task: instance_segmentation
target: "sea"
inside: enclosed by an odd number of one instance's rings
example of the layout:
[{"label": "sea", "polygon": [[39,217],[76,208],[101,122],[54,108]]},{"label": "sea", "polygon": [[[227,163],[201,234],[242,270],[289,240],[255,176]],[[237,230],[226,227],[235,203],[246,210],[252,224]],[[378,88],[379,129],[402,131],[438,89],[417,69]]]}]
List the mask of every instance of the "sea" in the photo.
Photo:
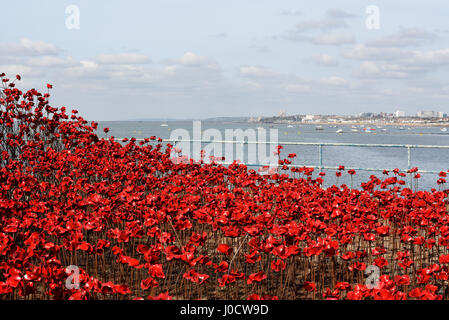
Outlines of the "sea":
[{"label": "sea", "polygon": [[[410,148],[410,163],[407,148],[393,147],[328,146],[324,145],[321,150],[321,166],[326,167],[337,167],[341,165],[347,169],[355,167],[356,173],[352,178],[345,172],[338,180],[335,174],[336,169],[324,169],[314,168],[314,178],[321,171],[326,172],[323,187],[343,184],[355,188],[360,188],[360,184],[369,180],[371,175],[375,175],[381,179],[387,177],[380,171],[367,171],[362,168],[385,170],[392,170],[396,168],[403,170],[416,166],[420,171],[449,171],[449,131],[443,132],[440,127],[405,126],[347,125],[334,125],[326,124],[317,130],[317,125],[299,124],[270,124],[228,121],[217,121],[201,120],[201,132],[214,128],[216,133],[221,133],[223,141],[227,129],[239,129],[243,130],[252,129],[257,132],[263,128],[267,133],[266,138],[269,142],[269,129],[277,130],[279,144],[284,146],[281,150],[281,158],[286,158],[291,152],[296,154],[293,165],[300,167],[305,166],[320,166],[320,154],[318,145],[284,145],[283,142],[366,144],[377,144],[440,146],[448,146],[448,149],[420,148]],[[193,137],[193,121],[189,120],[178,121],[99,121],[98,132],[100,137],[131,138],[147,138],[154,136],[166,139],[173,138],[178,129],[183,129]],[[407,186],[417,190],[442,190],[448,188],[446,184],[439,185],[435,182],[439,179],[438,173],[421,173],[421,179],[413,179],[410,175],[404,178]],[[243,148],[243,159],[232,159],[251,164],[250,168],[257,170],[261,162],[249,163],[251,149],[246,145],[235,145],[234,158],[238,155],[237,148]],[[102,132],[105,127],[111,129],[107,135]],[[222,151],[226,150],[223,144]],[[265,147],[268,155],[269,149]]]}]

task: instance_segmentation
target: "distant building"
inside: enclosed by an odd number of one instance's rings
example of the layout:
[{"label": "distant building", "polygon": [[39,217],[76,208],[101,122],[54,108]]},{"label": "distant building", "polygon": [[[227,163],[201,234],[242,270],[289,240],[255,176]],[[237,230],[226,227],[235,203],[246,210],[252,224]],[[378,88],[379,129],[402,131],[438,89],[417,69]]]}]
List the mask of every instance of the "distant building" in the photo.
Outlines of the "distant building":
[{"label": "distant building", "polygon": [[372,117],[375,115],[371,112],[367,112],[365,113],[361,113],[360,112],[359,117],[366,118]]},{"label": "distant building", "polygon": [[416,115],[421,118],[432,118],[437,117],[437,112],[429,110],[425,110],[421,111],[418,111]]},{"label": "distant building", "polygon": [[406,115],[406,113],[404,111],[398,110],[395,112],[394,113],[394,117],[398,118],[401,117],[405,117]]},{"label": "distant building", "polygon": [[393,114],[391,113],[380,112],[379,116],[382,118],[389,118],[393,117]]},{"label": "distant building", "polygon": [[279,117],[286,117],[287,115],[285,111],[280,111],[279,113]]},{"label": "distant building", "polygon": [[446,118],[447,117],[447,113],[446,113],[439,111],[441,112],[437,112],[437,117],[440,118]]},{"label": "distant building", "polygon": [[314,120],[315,116],[313,115],[307,115],[301,120],[304,121],[310,121]]}]

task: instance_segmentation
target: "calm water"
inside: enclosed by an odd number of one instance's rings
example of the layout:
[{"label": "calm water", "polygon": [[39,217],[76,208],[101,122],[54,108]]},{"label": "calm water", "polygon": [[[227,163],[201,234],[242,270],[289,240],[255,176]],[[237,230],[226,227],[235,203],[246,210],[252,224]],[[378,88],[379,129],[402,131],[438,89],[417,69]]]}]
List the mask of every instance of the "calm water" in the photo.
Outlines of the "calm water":
[{"label": "calm water", "polygon": [[[323,125],[323,131],[317,131],[314,125],[294,125],[290,128],[285,124],[273,124],[273,128],[278,129],[279,143],[283,141],[312,142],[383,144],[449,145],[449,133],[442,132],[436,127],[406,127],[402,130],[398,127],[387,126],[379,128],[372,126],[375,130],[368,133],[357,125],[358,132],[351,132],[352,126],[335,126]],[[407,169],[407,148],[399,148],[329,147],[325,146],[323,150],[323,166],[337,166],[341,165],[358,168]],[[108,136],[112,135],[117,138],[129,137],[146,138],[154,135],[163,138],[169,138],[172,131],[179,128],[186,129],[192,134],[192,121],[167,121],[168,127],[161,127],[162,121],[125,121],[121,122],[99,122],[99,133],[103,133],[102,129],[107,126],[110,130]],[[424,170],[430,170],[445,171],[449,169],[449,149],[412,149],[411,156],[411,166]],[[284,146],[282,153],[285,157],[290,153],[296,153],[295,165],[319,165],[318,146]],[[243,129],[263,127],[269,130],[269,125],[249,123],[201,121],[201,130],[213,128],[221,131],[224,139],[224,129]],[[437,174],[422,174],[419,184],[419,189],[439,188],[435,182],[438,178]],[[360,184],[360,182],[369,180],[369,175],[374,174],[382,178],[382,172],[370,172],[358,171],[354,181],[354,187]],[[331,185],[336,182],[335,171],[326,170],[326,185]],[[343,175],[338,182],[350,185],[351,181],[348,175]],[[344,133],[340,134],[335,132],[339,129],[343,129]],[[242,162],[248,162],[245,157]],[[243,154],[247,155],[246,148]],[[388,131],[382,131],[384,127]]]}]

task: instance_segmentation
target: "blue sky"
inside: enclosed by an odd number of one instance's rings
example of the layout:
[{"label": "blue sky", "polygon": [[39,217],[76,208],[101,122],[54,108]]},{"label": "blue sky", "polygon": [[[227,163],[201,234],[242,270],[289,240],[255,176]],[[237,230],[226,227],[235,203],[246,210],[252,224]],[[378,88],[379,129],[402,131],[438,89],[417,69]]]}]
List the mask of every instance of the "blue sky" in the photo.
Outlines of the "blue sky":
[{"label": "blue sky", "polygon": [[[279,0],[216,1],[212,0],[116,1],[1,1],[3,27],[0,37],[0,70],[12,76],[19,72],[23,78],[21,85],[24,89],[32,87],[43,90],[47,82],[54,84],[52,105],[78,109],[88,120],[122,120],[136,118],[204,118],[218,116],[246,116],[275,115],[282,110],[290,114],[350,114],[369,111],[393,112],[399,109],[411,114],[423,109],[449,112],[449,28],[447,21],[449,6],[448,1],[351,0],[306,2]],[[368,16],[366,9],[370,4],[379,7],[380,29],[367,29],[365,22]],[[79,29],[68,30],[66,9],[70,4],[79,8]]]}]

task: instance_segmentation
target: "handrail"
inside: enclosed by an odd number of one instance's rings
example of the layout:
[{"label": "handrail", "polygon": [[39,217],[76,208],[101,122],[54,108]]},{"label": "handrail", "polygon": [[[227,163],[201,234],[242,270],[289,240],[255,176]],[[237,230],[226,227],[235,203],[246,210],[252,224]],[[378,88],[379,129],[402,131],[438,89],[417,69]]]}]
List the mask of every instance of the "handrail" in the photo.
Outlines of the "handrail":
[{"label": "handrail", "polygon": [[[293,142],[289,141],[279,142],[263,141],[265,142],[257,141],[246,141],[226,140],[210,140],[192,139],[188,140],[166,139],[162,139],[163,142],[191,142],[214,143],[222,143],[245,144],[266,144],[289,145],[313,145],[320,146],[318,145],[327,146],[342,146],[365,147],[389,147],[402,148],[406,147],[415,148],[432,148],[449,149],[449,144],[448,146],[442,145],[424,145],[402,144],[371,144],[349,143],[340,143],[318,142]],[[144,139],[139,139],[136,141],[143,141]]]},{"label": "handrail", "polygon": [[[306,166],[312,168],[336,170],[339,168],[337,167],[327,166],[323,165],[323,155],[322,148],[328,146],[366,147],[374,147],[379,148],[383,147],[388,148],[407,148],[407,155],[408,169],[400,169],[401,172],[407,172],[407,170],[411,169],[411,149],[418,149],[422,148],[431,149],[449,149],[449,145],[428,145],[406,144],[373,144],[351,143],[316,142],[299,142],[285,141],[281,142],[263,141],[254,141],[220,140],[213,140],[191,139],[187,140],[169,139],[162,139],[162,142],[171,142],[175,143],[182,142],[195,143],[193,142],[208,143],[241,144],[243,145],[248,144],[274,144],[284,146],[284,145],[313,146],[318,146],[319,161],[319,165],[305,165]],[[364,171],[382,171],[386,169],[372,168],[346,168],[349,169]],[[437,174],[441,171],[427,170],[419,170],[420,173],[435,173]],[[257,167],[269,166],[266,164],[251,164],[241,163],[247,166],[259,166]],[[135,138],[136,141],[141,141],[146,140],[141,138]],[[294,167],[302,167],[303,165],[294,165]],[[232,164],[230,163],[225,163],[219,162],[222,164]],[[115,139],[120,140],[120,137]],[[388,171],[394,170],[392,168]]]}]

